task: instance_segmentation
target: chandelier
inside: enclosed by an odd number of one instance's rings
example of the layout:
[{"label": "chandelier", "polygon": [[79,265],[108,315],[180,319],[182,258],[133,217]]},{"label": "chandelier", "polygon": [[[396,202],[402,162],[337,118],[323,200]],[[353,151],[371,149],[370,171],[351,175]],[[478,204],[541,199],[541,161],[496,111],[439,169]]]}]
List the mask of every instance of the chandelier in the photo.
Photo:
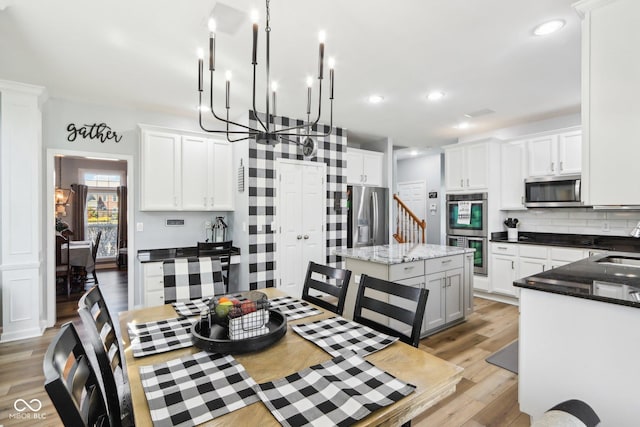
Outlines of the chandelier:
[{"label": "chandelier", "polygon": [[[302,145],[304,155],[309,157],[316,153],[316,144],[311,137],[311,130],[320,120],[322,108],[322,86],[324,75],[324,49],[325,33],[320,31],[319,40],[318,75],[318,99],[317,116],[311,121],[313,77],[307,77],[307,120],[301,125],[276,129],[274,118],[276,113],[276,99],[277,83],[271,81],[270,70],[270,0],[266,0],[266,24],[265,28],[266,46],[266,65],[265,114],[264,121],[258,116],[256,97],[256,78],[258,34],[258,17],[256,12],[252,13],[253,29],[252,58],[253,74],[252,97],[252,111],[256,121],[256,127],[252,127],[230,120],[230,101],[231,71],[226,71],[225,100],[226,114],[220,115],[215,111],[213,102],[214,82],[214,74],[216,66],[215,46],[216,42],[215,32],[216,28],[215,20],[211,18],[208,23],[209,31],[209,72],[210,76],[208,109],[214,118],[227,126],[223,129],[208,129],[203,124],[203,112],[205,108],[202,103],[204,84],[204,72],[203,67],[204,53],[200,48],[198,61],[199,125],[204,131],[219,134],[225,134],[229,143],[254,138],[259,144],[274,145],[284,140],[293,143]],[[330,135],[333,125],[334,73],[335,61],[330,57],[329,62],[329,79],[330,123],[328,132],[316,136],[323,137]],[[242,130],[231,130],[230,125]]]}]

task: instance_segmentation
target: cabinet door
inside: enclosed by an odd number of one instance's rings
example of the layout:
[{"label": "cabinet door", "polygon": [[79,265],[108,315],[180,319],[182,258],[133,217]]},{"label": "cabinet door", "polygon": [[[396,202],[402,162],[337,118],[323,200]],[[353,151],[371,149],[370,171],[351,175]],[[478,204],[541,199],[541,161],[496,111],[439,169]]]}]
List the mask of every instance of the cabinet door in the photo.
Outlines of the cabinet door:
[{"label": "cabinet door", "polygon": [[561,134],[558,137],[558,174],[576,174],[581,172],[582,168],[582,131],[574,131]]},{"label": "cabinet door", "polygon": [[473,296],[474,278],[473,271],[474,267],[473,258],[473,254],[464,254],[464,272],[463,287],[465,310],[465,315],[470,315],[474,310],[474,294]]},{"label": "cabinet door", "polygon": [[464,274],[464,269],[460,268],[446,271],[445,286],[445,319],[446,323],[460,319],[464,316],[464,292],[463,288]]},{"label": "cabinet door", "polygon": [[179,209],[180,199],[179,201],[180,183],[178,174],[180,162],[180,154],[179,150],[181,139],[180,135],[160,132],[143,131],[141,145],[141,188],[140,192],[141,210],[160,210],[169,211]]},{"label": "cabinet door", "polygon": [[362,156],[363,162],[363,166],[364,184],[375,186],[384,186],[383,172],[384,170],[384,154],[375,152],[370,152],[364,151]]},{"label": "cabinet door", "polygon": [[[417,308],[417,304],[416,301],[410,301],[396,296],[390,295],[389,298],[389,303],[406,309],[414,312]],[[389,318],[389,327],[402,333],[410,336],[412,327],[411,325],[407,325],[394,319]],[[424,276],[417,276],[409,279],[397,280],[396,283],[397,283],[417,288],[423,288],[425,279]],[[422,333],[425,328],[421,328]]]},{"label": "cabinet door", "polygon": [[234,209],[234,196],[233,192],[234,186],[233,159],[233,152],[231,144],[225,141],[221,141],[213,140],[212,145],[213,151],[211,173],[209,180],[211,188],[209,209],[219,211],[230,211]]},{"label": "cabinet door", "polygon": [[529,140],[529,148],[528,152],[529,156],[529,164],[528,173],[530,177],[553,175],[557,167],[553,153],[555,146],[556,135],[542,137]]},{"label": "cabinet door", "polygon": [[516,296],[516,292],[512,282],[516,279],[516,267],[517,257],[513,256],[492,255],[491,260],[491,291],[500,293],[511,296]]},{"label": "cabinet door", "polygon": [[467,189],[471,190],[488,188],[488,179],[489,149],[488,144],[479,144],[466,147],[465,159],[464,166],[466,170],[466,179],[464,183]]},{"label": "cabinet door", "polygon": [[211,153],[209,140],[201,137],[182,137],[181,152],[181,196],[183,210],[200,211],[210,209],[209,189],[210,184],[209,180],[210,160]]},{"label": "cabinet door", "polygon": [[464,151],[463,147],[456,147],[456,148],[445,149],[445,181],[447,190],[463,190],[465,184],[464,177],[465,179],[464,168]]},{"label": "cabinet door", "polygon": [[506,210],[525,209],[524,202],[524,180],[526,176],[526,141],[520,141],[518,142],[506,143],[501,146],[501,209]]},{"label": "cabinet door", "polygon": [[423,324],[423,331],[427,331],[439,327],[445,323],[445,310],[444,299],[445,295],[444,291],[445,283],[445,272],[427,274],[424,279],[425,281],[425,288],[429,290]]},{"label": "cabinet door", "polygon": [[539,259],[533,258],[520,257],[518,265],[518,278],[523,278],[540,273],[546,270],[547,268],[546,260]]},{"label": "cabinet door", "polygon": [[361,184],[364,182],[363,163],[363,157],[359,150],[347,149],[346,156],[346,162],[347,184]]}]

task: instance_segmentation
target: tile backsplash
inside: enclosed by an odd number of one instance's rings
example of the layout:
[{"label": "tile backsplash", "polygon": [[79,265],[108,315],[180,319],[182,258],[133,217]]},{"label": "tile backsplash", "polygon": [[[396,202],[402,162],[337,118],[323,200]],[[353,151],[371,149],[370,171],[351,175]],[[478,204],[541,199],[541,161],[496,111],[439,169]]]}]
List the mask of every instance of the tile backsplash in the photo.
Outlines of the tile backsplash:
[{"label": "tile backsplash", "polygon": [[524,211],[503,211],[504,219],[508,217],[519,218],[519,231],[599,235],[626,236],[640,220],[640,210],[594,210],[590,208],[571,208],[539,209],[535,208]]}]

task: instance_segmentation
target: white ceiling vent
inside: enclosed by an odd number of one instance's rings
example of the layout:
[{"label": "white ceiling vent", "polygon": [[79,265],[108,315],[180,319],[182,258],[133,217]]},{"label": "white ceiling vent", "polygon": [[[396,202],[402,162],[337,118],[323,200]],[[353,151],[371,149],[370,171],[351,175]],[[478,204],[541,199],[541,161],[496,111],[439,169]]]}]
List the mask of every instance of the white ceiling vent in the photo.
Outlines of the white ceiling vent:
[{"label": "white ceiling vent", "polygon": [[470,118],[475,118],[486,115],[495,113],[495,111],[487,108],[486,108],[464,114],[465,117]]},{"label": "white ceiling vent", "polygon": [[234,8],[218,2],[214,7],[210,16],[216,21],[216,31],[231,35],[235,34],[243,23],[248,17],[246,13]]}]

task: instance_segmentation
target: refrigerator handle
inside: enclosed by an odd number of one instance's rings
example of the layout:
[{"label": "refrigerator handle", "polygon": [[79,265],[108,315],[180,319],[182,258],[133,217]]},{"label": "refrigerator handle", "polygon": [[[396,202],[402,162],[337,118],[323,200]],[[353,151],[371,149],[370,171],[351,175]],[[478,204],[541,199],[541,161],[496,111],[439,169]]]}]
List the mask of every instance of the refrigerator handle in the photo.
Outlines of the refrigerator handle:
[{"label": "refrigerator handle", "polygon": [[372,240],[375,244],[375,240],[378,236],[379,224],[378,201],[377,193],[374,190],[372,193],[372,201],[373,215],[372,219],[373,223],[372,232]]}]

